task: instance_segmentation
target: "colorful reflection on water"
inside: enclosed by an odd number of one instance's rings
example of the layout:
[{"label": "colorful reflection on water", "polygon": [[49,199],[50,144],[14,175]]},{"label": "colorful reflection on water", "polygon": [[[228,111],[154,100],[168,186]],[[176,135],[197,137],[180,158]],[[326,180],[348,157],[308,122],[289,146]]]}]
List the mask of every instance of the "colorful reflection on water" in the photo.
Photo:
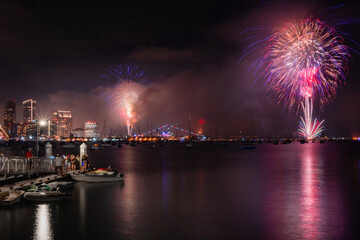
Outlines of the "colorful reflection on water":
[{"label": "colorful reflection on water", "polygon": [[301,160],[301,202],[299,206],[300,214],[301,218],[300,223],[300,227],[303,239],[319,239],[320,235],[319,232],[321,231],[320,226],[321,222],[320,215],[320,209],[321,199],[319,195],[319,189],[321,188],[322,178],[321,172],[319,167],[314,163],[316,162],[319,164],[320,159],[315,159],[314,152],[314,145],[311,144],[304,149],[304,153]]}]

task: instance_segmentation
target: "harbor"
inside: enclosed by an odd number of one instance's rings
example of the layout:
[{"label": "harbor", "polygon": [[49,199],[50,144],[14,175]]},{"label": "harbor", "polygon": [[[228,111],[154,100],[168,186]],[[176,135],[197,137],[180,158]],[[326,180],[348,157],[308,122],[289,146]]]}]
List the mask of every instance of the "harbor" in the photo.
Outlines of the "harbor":
[{"label": "harbor", "polygon": [[328,1],[208,1],[204,3],[176,1],[47,1],[3,0],[0,5],[0,50],[2,84],[0,88],[0,239],[11,240],[100,240],[179,240],[220,240],[244,239],[297,240],[360,239],[360,109],[357,104],[360,100],[359,62],[360,50],[360,3]]},{"label": "harbor", "polygon": [[[122,238],[142,239],[187,238],[188,234],[199,239],[230,238],[254,238],[261,239],[265,237],[280,239],[308,238],[307,228],[320,239],[337,238],[356,239],[360,234],[355,226],[346,224],[346,222],[360,220],[360,213],[357,209],[360,181],[359,144],[355,142],[347,143],[328,142],[324,144],[317,143],[300,144],[300,142],[275,145],[271,143],[255,144],[256,149],[242,149],[230,143],[226,146],[222,144],[197,144],[190,148],[182,144],[168,144],[163,147],[153,148],[146,144],[139,144],[135,147],[125,144],[121,149],[114,146],[101,150],[87,152],[96,166],[110,166],[125,174],[125,181],[101,183],[74,182],[71,200],[42,203],[23,202],[13,207],[0,207],[0,221],[1,231],[5,239],[20,238],[29,238],[43,234],[54,239],[76,238],[83,239],[97,239],[101,237],[109,239]],[[228,221],[235,221],[236,225],[229,225]],[[103,221],[93,221],[99,218]]]}]

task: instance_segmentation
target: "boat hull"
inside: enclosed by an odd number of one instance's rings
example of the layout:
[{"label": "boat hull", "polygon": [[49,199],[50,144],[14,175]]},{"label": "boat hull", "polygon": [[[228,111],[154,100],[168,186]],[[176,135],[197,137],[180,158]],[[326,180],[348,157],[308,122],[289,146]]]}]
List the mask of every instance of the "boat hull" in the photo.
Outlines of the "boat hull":
[{"label": "boat hull", "polygon": [[124,181],[124,176],[116,175],[95,175],[77,174],[70,175],[74,181],[85,182],[95,183],[102,182],[117,182]]},{"label": "boat hull", "polygon": [[12,191],[4,192],[0,194],[0,206],[11,206],[20,203],[24,195],[25,191],[21,190],[14,190]]},{"label": "boat hull", "polygon": [[66,193],[59,191],[49,191],[47,192],[29,192],[25,193],[24,198],[29,201],[38,202],[47,202],[58,201],[67,200],[71,199],[71,193]]}]

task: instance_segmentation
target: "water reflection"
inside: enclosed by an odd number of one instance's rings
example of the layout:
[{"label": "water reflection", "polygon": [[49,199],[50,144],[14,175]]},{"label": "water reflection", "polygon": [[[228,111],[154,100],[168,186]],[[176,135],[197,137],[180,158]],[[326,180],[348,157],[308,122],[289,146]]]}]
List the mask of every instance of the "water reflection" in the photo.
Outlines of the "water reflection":
[{"label": "water reflection", "polygon": [[321,181],[321,175],[315,163],[313,148],[313,145],[309,145],[305,150],[302,160],[301,169],[301,193],[302,191],[301,200],[301,207],[300,211],[301,217],[301,223],[300,227],[302,231],[304,239],[319,239],[320,221],[319,219],[320,215],[320,210],[319,185]]},{"label": "water reflection", "polygon": [[80,216],[80,228],[81,234],[85,239],[86,235],[86,230],[85,226],[87,226],[87,215],[86,217],[87,212],[86,210],[87,208],[86,189],[84,185],[83,186],[79,188],[79,205],[78,205]]},{"label": "water reflection", "polygon": [[51,224],[51,214],[50,209],[48,204],[38,204],[35,213],[34,231],[34,235],[33,239],[40,240],[52,240],[53,238],[53,232]]},{"label": "water reflection", "polygon": [[[276,151],[266,164],[272,163],[273,165],[266,168],[265,201],[265,226],[269,227],[266,232],[266,236],[271,236],[276,239],[320,239],[325,239],[331,236],[331,238],[338,239],[344,234],[344,204],[342,198],[342,189],[339,185],[338,176],[338,170],[335,165],[331,165],[332,158],[325,152],[321,150],[320,145],[312,144],[307,145],[296,146],[297,153],[283,151]],[[331,229],[331,233],[327,230]]]}]

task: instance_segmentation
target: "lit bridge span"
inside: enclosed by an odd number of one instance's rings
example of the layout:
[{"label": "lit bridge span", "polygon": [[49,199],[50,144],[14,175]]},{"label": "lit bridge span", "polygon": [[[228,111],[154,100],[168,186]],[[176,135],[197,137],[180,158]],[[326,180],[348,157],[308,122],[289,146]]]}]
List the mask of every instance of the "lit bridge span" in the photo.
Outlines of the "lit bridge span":
[{"label": "lit bridge span", "polygon": [[186,134],[188,134],[196,136],[204,136],[204,135],[187,130],[178,127],[170,124],[166,124],[162,126],[149,131],[141,134],[140,135],[144,136],[148,135],[152,135],[154,133],[160,133],[161,135],[161,131],[167,129],[167,128],[169,129],[178,130]]}]

